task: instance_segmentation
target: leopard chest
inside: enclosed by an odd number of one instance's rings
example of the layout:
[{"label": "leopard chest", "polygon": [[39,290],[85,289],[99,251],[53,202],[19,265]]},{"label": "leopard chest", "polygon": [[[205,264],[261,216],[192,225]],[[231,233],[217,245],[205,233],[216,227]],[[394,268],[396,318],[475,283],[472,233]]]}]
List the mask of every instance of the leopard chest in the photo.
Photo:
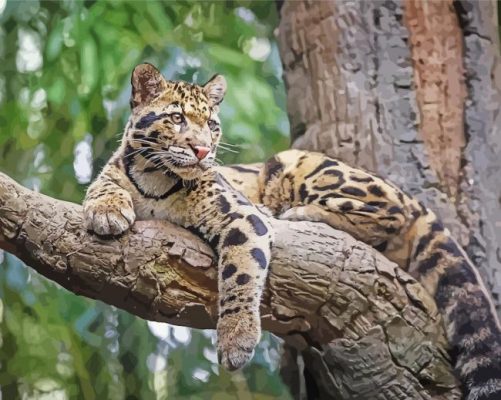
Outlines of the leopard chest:
[{"label": "leopard chest", "polygon": [[141,198],[133,199],[134,210],[136,214],[136,219],[141,220],[156,219],[169,220],[169,209],[165,203],[165,202],[153,199]]},{"label": "leopard chest", "polygon": [[182,209],[182,203],[181,199],[163,199],[147,198],[138,194],[139,195],[133,196],[133,205],[136,216],[136,220],[165,220],[182,225],[184,221]]}]

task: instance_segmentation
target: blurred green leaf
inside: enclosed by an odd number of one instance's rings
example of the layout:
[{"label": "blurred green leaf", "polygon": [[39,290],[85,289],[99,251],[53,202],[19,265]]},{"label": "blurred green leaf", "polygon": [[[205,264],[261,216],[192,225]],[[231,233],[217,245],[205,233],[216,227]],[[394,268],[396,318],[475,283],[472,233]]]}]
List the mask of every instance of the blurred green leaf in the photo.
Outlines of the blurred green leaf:
[{"label": "blurred green leaf", "polygon": [[80,88],[79,92],[84,95],[90,94],[93,89],[95,89],[99,77],[98,74],[98,63],[97,50],[96,45],[91,35],[87,35],[87,36],[81,45],[81,68],[81,81]]}]

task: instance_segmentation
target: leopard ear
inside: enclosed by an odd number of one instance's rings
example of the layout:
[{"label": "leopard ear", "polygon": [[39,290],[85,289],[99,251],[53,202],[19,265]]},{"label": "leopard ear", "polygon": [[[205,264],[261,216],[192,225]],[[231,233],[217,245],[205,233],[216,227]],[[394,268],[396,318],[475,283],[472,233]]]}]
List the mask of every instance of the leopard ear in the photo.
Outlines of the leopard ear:
[{"label": "leopard ear", "polygon": [[131,108],[133,109],[140,105],[147,103],[151,101],[164,91],[167,85],[166,81],[156,67],[148,63],[144,63],[135,67],[132,73],[131,80],[132,89],[131,100]]},{"label": "leopard ear", "polygon": [[221,103],[224,97],[226,90],[227,86],[226,79],[221,75],[217,74],[210,79],[203,87],[204,92],[208,98],[211,106],[215,106]]}]

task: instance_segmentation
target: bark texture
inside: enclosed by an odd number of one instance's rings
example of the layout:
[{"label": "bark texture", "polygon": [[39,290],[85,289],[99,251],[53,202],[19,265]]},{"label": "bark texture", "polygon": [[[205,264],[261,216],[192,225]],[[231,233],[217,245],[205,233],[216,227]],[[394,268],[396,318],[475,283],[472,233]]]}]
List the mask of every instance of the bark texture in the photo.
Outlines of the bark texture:
[{"label": "bark texture", "polygon": [[422,139],[431,170],[435,172],[443,191],[453,196],[457,196],[460,179],[462,152],[465,145],[464,121],[463,114],[466,92],[463,63],[463,44],[459,21],[454,8],[452,0],[427,2],[415,0],[408,0],[404,7],[404,21],[409,31],[409,40],[413,69],[413,78],[419,115],[418,136]]},{"label": "bark texture", "polygon": [[500,95],[501,90],[496,2],[470,0],[450,1],[434,0],[426,2],[417,0],[355,1],[322,2],[304,0],[285,2],[280,11],[281,18],[278,36],[288,92],[288,109],[291,123],[292,147],[323,152],[353,165],[366,168],[388,178],[422,200],[428,206],[436,211],[475,263],[490,286],[499,311],[501,291],[501,173]]},{"label": "bark texture", "polygon": [[[445,339],[439,316],[432,300],[414,280],[374,250],[343,233],[322,224],[274,220],[278,240],[273,250],[273,258],[262,308],[264,328],[282,337],[288,346],[304,356],[305,364],[314,365],[315,380],[323,384],[301,383],[297,393],[300,398],[315,390],[318,398],[353,399],[460,399],[459,391],[446,356]],[[12,253],[42,274],[75,293],[100,300],[126,310],[143,318],[198,328],[213,328],[217,295],[216,272],[211,249],[199,239],[183,229],[161,221],[137,222],[131,232],[116,240],[104,240],[88,234],[82,227],[81,206],[52,199],[24,188],[0,173],[0,248]],[[295,380],[295,376],[289,373],[285,381]]]},{"label": "bark texture", "polygon": [[[438,214],[475,263],[491,289],[499,312],[501,295],[501,166],[500,102],[501,82],[496,2],[492,1],[392,0],[379,1],[347,0],[330,1],[298,0],[281,4],[278,37],[288,95],[288,111],[291,124],[292,147],[323,152],[355,166],[366,168],[388,178],[421,200]],[[330,383],[315,377],[316,361],[310,355],[291,352],[284,360],[283,376],[294,375],[297,388],[312,386],[328,388]]]}]

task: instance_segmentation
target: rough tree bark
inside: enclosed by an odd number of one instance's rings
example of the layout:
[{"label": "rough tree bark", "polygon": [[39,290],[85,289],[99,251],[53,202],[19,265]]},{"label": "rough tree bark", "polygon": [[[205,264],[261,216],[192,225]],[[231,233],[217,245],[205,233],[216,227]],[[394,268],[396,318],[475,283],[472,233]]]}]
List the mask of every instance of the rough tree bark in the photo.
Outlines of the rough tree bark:
[{"label": "rough tree bark", "polygon": [[[460,399],[460,393],[446,356],[446,342],[440,319],[433,301],[413,279],[374,250],[343,233],[322,224],[274,220],[273,224],[277,237],[262,309],[264,328],[284,338],[287,346],[305,354],[305,361],[314,367],[316,379],[322,382],[315,397],[342,399]],[[116,240],[104,240],[88,234],[83,228],[81,206],[52,199],[22,187],[0,173],[0,248],[12,253],[42,274],[75,293],[100,300],[124,309],[143,318],[199,328],[213,328],[217,295],[216,272],[211,249],[187,231],[162,221],[138,221],[131,232]]]},{"label": "rough tree bark", "polygon": [[[291,124],[292,147],[323,152],[357,166],[364,167],[390,179],[417,197],[437,212],[470,256],[490,286],[499,311],[501,292],[501,174],[500,96],[501,92],[497,13],[495,1],[453,0],[318,1],[303,0],[284,2],[280,8],[279,42],[288,96],[288,110]],[[296,357],[289,353],[284,363],[284,374],[296,380],[304,375],[311,386],[325,385],[312,377],[316,366],[308,363],[307,353],[302,361],[308,373],[297,373]]]}]

